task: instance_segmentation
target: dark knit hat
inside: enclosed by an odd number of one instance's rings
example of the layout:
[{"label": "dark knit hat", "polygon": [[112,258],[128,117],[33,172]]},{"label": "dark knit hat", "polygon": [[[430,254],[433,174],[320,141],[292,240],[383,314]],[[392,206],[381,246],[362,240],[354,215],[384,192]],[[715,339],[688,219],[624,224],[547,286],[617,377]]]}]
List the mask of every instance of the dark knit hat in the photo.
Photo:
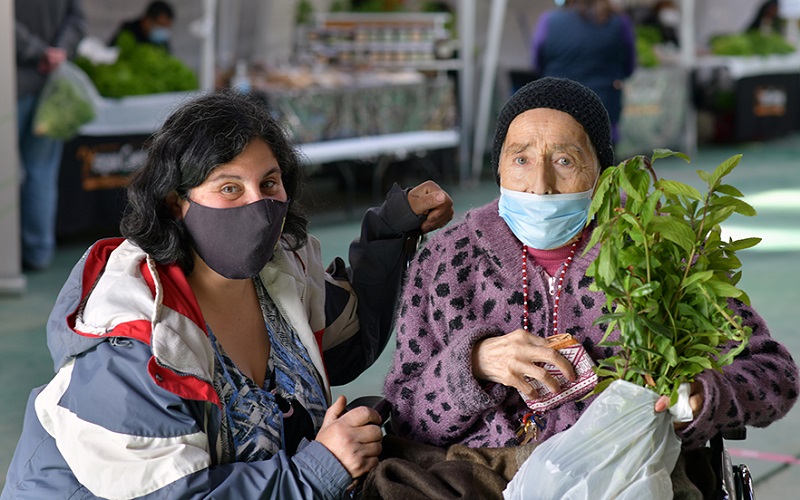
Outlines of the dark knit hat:
[{"label": "dark knit hat", "polygon": [[602,102],[595,92],[583,85],[568,79],[545,77],[528,83],[511,96],[498,115],[491,157],[492,165],[499,185],[499,160],[502,147],[510,124],[516,116],[530,109],[543,108],[553,109],[567,113],[582,125],[595,149],[602,170],[614,164],[614,153],[611,137],[611,126],[609,116]]}]

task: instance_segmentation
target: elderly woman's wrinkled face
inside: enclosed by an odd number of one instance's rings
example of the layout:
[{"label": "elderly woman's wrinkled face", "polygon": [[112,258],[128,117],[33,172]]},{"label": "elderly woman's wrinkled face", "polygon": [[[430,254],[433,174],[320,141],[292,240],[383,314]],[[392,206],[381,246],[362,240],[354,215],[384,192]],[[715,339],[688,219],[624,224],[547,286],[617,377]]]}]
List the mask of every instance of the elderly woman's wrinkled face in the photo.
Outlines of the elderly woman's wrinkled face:
[{"label": "elderly woman's wrinkled face", "polygon": [[515,117],[509,127],[499,158],[500,187],[511,190],[537,194],[560,194],[581,192],[592,189],[599,174],[599,163],[595,150],[581,124],[567,113],[547,108],[536,108],[524,112]]}]

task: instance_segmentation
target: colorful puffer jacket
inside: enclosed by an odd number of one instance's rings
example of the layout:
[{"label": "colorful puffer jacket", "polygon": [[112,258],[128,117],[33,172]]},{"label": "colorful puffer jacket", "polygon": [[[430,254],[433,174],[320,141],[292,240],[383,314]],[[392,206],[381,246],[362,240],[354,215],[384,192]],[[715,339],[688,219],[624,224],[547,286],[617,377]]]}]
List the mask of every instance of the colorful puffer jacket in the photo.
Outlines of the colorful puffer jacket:
[{"label": "colorful puffer jacket", "polygon": [[[498,214],[497,200],[467,213],[462,221],[435,235],[418,254],[407,275],[397,319],[397,351],[383,390],[393,409],[393,429],[397,434],[436,445],[513,446],[518,443],[515,433],[528,409],[515,388],[481,382],[472,375],[471,357],[474,344],[481,339],[506,334],[522,327],[523,309],[521,258],[522,246]],[[785,347],[771,337],[763,320],[754,310],[737,302],[730,305],[752,329],[751,345],[723,372],[707,371],[698,376],[704,391],[704,407],[691,425],[679,432],[684,447],[699,447],[720,430],[740,428],[746,425],[763,427],[785,416],[798,397],[798,368]],[[593,280],[584,273],[598,253],[597,246],[583,255],[588,238],[583,238],[565,275],[558,316],[559,329],[576,337],[595,361],[613,355],[612,348],[599,346],[606,328],[592,323],[604,313],[604,295],[588,289]],[[531,333],[540,336],[550,335],[553,322],[553,298],[544,269],[528,264]],[[572,426],[593,398],[568,402],[543,414],[544,427],[539,434],[540,442]]]},{"label": "colorful puffer jacket", "polygon": [[[48,323],[48,342],[57,373],[49,384],[34,390],[29,400],[22,435],[8,473],[1,499],[112,498],[245,498],[249,499],[338,498],[353,480],[332,453],[317,441],[303,442],[292,457],[282,451],[263,462],[231,462],[233,454],[219,434],[225,413],[212,383],[215,358],[198,304],[180,267],[157,264],[134,243],[120,238],[94,243],[73,270],[59,296]],[[330,398],[330,381],[347,382],[359,374],[380,354],[390,335],[392,312],[400,282],[406,233],[419,227],[420,221],[409,209],[403,192],[394,189],[383,208],[368,211],[360,237],[351,247],[349,268],[339,259],[325,272],[317,239],[294,252],[279,247],[259,277],[281,313],[293,325],[316,366],[320,382]],[[397,218],[386,217],[387,205],[404,204]]]}]

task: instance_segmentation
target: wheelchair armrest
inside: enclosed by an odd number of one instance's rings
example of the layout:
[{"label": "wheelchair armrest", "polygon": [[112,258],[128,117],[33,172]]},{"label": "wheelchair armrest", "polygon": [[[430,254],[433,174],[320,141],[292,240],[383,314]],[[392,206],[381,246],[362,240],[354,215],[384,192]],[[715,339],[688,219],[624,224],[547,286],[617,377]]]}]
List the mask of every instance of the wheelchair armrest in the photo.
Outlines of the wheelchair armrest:
[{"label": "wheelchair armrest", "polygon": [[746,439],[747,433],[746,428],[739,428],[741,429],[736,429],[725,431],[720,432],[721,437],[726,440],[742,440]]},{"label": "wheelchair armrest", "polygon": [[717,498],[731,500],[748,499],[752,500],[754,497],[753,484],[748,467],[743,464],[736,465],[732,464],[730,456],[724,446],[724,440],[742,440],[746,438],[746,428],[718,432],[710,441],[711,455],[711,464],[718,481]]},{"label": "wheelchair armrest", "polygon": [[365,406],[375,409],[379,414],[384,424],[387,422],[391,414],[391,406],[385,398],[381,396],[362,396],[353,400],[347,405],[346,410],[348,411],[356,407]]}]

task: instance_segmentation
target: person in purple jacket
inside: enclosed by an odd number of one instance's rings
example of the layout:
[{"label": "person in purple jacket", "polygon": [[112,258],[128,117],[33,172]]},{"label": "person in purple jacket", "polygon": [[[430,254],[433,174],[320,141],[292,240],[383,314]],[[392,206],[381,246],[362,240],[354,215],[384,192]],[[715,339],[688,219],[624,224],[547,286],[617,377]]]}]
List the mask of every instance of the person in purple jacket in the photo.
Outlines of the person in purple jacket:
[{"label": "person in purple jacket", "polygon": [[613,143],[619,142],[618,124],[621,118],[623,106],[623,81],[632,75],[636,65],[636,51],[634,31],[630,18],[622,12],[615,11],[608,0],[565,0],[563,7],[545,12],[539,17],[531,42],[532,68],[541,77],[551,76],[571,79],[581,83],[597,93],[607,110],[611,121]]},{"label": "person in purple jacket", "polygon": [[[536,379],[558,393],[562,388],[539,364],[552,363],[569,379],[575,375],[572,365],[554,349],[545,347],[545,338],[555,333],[573,335],[595,361],[614,354],[614,348],[601,345],[605,327],[594,323],[604,312],[605,296],[589,289],[593,281],[585,272],[600,249],[586,247],[595,225],[586,225],[588,211],[600,171],[614,163],[608,115],[597,95],[582,84],[566,79],[544,78],[528,83],[509,99],[498,116],[491,159],[500,189],[499,199],[467,212],[461,221],[432,237],[409,268],[397,318],[397,350],[383,389],[393,409],[392,431],[401,437],[441,447],[458,444],[470,447],[517,447],[520,443],[516,432],[529,409],[522,397],[537,397],[528,379]],[[798,367],[785,347],[771,337],[764,320],[750,307],[734,300],[730,305],[753,331],[749,346],[723,371],[704,371],[695,380],[689,400],[695,419],[676,428],[685,450],[700,447],[721,430],[751,426],[764,427],[786,415],[798,398]],[[593,399],[574,398],[542,413],[537,441],[542,442],[573,425]],[[667,409],[662,398],[656,405],[657,412]]]}]

